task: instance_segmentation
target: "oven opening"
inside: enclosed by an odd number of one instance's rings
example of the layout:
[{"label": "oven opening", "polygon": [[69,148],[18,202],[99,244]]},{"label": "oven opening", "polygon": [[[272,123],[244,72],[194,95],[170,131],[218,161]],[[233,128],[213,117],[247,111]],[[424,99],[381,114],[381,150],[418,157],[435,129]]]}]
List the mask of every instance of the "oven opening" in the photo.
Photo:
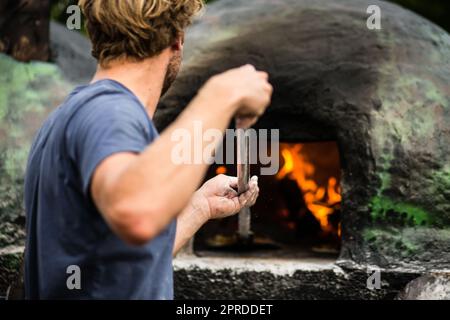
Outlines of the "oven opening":
[{"label": "oven opening", "polygon": [[[260,195],[257,202],[251,209],[251,228],[253,233],[251,244],[241,242],[237,235],[238,225],[238,220],[237,216],[215,221],[208,222],[197,234],[194,240],[194,252],[200,256],[236,256],[270,258],[297,258],[301,259],[316,258],[328,258],[336,260],[340,251],[341,235],[341,168],[338,144],[334,142],[310,142],[306,143],[280,143],[280,166],[277,174],[272,176],[259,176]],[[221,173],[231,175],[236,175],[236,167],[231,165],[223,166],[213,165],[208,172],[207,179]],[[252,174],[260,172],[257,165],[251,165]]]}]

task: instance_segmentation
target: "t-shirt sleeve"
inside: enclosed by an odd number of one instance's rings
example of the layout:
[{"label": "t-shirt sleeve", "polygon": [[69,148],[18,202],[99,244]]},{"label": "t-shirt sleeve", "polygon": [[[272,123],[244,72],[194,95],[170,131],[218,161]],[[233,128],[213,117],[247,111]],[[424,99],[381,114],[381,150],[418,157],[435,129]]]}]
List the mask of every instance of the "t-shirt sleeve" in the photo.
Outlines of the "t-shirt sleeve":
[{"label": "t-shirt sleeve", "polygon": [[66,138],[69,154],[78,170],[81,177],[83,192],[86,196],[90,194],[90,185],[92,176],[95,170],[100,163],[111,155],[124,152],[140,153],[146,148],[149,142],[149,136],[148,119],[142,107],[135,101],[120,94],[116,94],[93,99],[75,114],[68,127]]}]

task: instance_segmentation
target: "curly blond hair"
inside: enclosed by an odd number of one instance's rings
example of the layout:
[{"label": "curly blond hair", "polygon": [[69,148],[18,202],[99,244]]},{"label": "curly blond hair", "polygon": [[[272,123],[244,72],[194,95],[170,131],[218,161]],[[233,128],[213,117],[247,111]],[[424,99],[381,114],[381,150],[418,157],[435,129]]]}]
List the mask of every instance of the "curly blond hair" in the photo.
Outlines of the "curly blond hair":
[{"label": "curly blond hair", "polygon": [[79,4],[86,18],[86,27],[93,46],[92,54],[103,67],[107,67],[111,61],[123,58],[139,61],[157,55],[172,44],[191,22],[193,18],[204,6],[203,0],[80,0]]}]

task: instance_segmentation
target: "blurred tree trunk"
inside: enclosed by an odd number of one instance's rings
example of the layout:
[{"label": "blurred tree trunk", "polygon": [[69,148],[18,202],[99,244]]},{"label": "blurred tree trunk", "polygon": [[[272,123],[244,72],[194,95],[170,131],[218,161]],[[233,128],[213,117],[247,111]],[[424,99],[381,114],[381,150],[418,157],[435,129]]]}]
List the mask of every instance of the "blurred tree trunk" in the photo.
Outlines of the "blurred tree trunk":
[{"label": "blurred tree trunk", "polygon": [[50,56],[49,41],[50,0],[0,0],[0,51],[9,55],[20,61],[26,61],[35,60],[48,61]]}]

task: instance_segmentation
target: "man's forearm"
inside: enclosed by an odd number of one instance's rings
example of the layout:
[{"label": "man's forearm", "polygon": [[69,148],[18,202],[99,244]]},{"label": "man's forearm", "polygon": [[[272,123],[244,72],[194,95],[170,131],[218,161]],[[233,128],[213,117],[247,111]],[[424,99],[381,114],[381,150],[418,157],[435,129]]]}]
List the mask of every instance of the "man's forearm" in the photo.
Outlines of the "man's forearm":
[{"label": "man's forearm", "polygon": [[205,209],[197,205],[194,205],[192,200],[187,207],[180,214],[177,219],[177,223],[176,236],[173,251],[174,257],[181,249],[195,234],[209,219],[208,215],[206,214]]}]

